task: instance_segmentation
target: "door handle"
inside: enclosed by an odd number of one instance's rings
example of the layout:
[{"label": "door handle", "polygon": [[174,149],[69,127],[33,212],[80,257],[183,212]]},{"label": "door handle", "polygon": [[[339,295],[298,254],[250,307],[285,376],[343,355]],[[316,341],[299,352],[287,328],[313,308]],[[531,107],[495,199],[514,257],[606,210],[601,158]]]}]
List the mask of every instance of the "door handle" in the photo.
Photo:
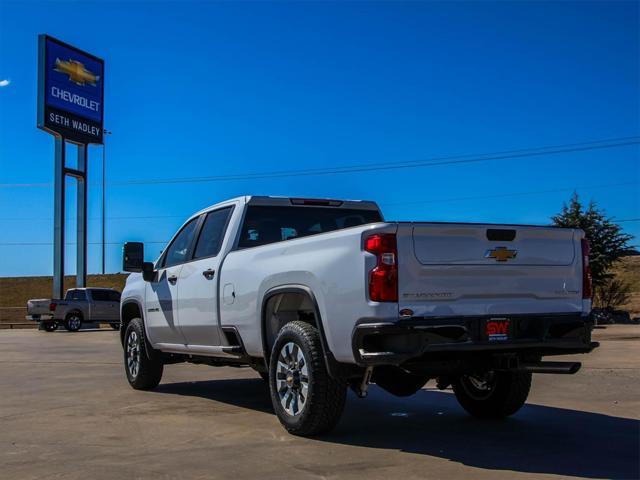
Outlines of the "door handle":
[{"label": "door handle", "polygon": [[213,278],[215,274],[215,270],[210,268],[202,272],[203,276],[209,280]]},{"label": "door handle", "polygon": [[167,280],[171,283],[174,284],[175,284],[177,280],[177,276],[175,275],[170,275]]}]

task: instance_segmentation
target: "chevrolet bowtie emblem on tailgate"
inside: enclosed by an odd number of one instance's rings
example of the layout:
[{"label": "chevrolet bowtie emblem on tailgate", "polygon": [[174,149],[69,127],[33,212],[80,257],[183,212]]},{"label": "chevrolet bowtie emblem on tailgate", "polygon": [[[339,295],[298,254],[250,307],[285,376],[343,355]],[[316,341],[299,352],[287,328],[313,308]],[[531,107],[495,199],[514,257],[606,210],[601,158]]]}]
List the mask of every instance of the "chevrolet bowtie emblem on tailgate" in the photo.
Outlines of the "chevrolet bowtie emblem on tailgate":
[{"label": "chevrolet bowtie emblem on tailgate", "polygon": [[485,258],[492,258],[499,262],[506,262],[507,260],[515,258],[517,254],[517,250],[511,250],[504,247],[497,247],[494,249],[488,250],[485,254]]},{"label": "chevrolet bowtie emblem on tailgate", "polygon": [[82,86],[88,84],[95,86],[100,77],[85,68],[84,64],[75,60],[70,59],[67,61],[57,58],[55,62],[55,71],[68,75],[70,81]]}]

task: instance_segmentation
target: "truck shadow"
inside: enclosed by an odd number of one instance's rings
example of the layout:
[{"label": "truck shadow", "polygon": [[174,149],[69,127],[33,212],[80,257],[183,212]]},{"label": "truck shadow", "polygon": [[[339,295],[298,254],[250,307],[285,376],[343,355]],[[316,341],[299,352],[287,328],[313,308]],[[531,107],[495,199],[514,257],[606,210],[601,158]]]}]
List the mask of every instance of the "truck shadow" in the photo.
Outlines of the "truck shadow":
[{"label": "truck shadow", "polygon": [[[360,400],[350,393],[344,414],[337,428],[331,434],[315,437],[315,441],[393,450],[438,457],[476,468],[594,478],[640,478],[640,421],[595,413],[529,404],[511,418],[501,421],[483,421],[471,418],[461,408],[451,393],[424,389],[408,399],[394,397],[372,385],[367,400]],[[202,397],[244,408],[273,413],[267,388],[263,381],[258,379],[235,379],[187,383],[165,384],[158,387],[159,392]]]}]

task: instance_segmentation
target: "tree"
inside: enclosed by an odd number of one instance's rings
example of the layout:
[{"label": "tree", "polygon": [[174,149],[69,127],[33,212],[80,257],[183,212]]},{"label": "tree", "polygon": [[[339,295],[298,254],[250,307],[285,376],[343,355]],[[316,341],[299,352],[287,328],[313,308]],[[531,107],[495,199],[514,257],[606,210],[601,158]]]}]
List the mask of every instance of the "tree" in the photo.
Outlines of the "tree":
[{"label": "tree", "polygon": [[610,273],[611,266],[621,257],[632,253],[633,249],[629,244],[633,237],[622,232],[622,228],[606,215],[604,211],[598,209],[595,202],[591,201],[586,209],[581,203],[578,194],[574,192],[569,204],[564,204],[562,210],[559,214],[552,217],[553,224],[562,227],[579,228],[583,230],[590,244],[590,263],[594,287],[596,289],[602,286],[614,275]]}]

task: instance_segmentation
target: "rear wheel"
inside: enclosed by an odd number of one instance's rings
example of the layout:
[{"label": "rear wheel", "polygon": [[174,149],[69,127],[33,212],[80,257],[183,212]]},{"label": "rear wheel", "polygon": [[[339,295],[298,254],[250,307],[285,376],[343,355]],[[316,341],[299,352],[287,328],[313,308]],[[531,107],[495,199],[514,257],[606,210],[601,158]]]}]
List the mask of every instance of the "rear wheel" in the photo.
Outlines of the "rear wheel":
[{"label": "rear wheel", "polygon": [[126,375],[130,384],[134,389],[143,390],[149,390],[155,388],[159,383],[162,377],[163,371],[163,363],[158,354],[155,350],[147,351],[147,344],[145,340],[143,323],[141,319],[135,318],[129,322],[125,333],[124,342],[124,363]]},{"label": "rear wheel", "polygon": [[47,332],[52,332],[58,329],[58,323],[56,322],[43,322],[43,329]]},{"label": "rear wheel", "polygon": [[332,429],[339,420],[345,405],[347,385],[346,380],[333,378],[328,374],[323,356],[319,331],[313,326],[299,320],[287,324],[280,330],[271,354],[269,369],[269,380],[272,403],[275,411],[282,425],[292,434],[307,436],[323,433]]},{"label": "rear wheel", "polygon": [[82,322],[82,315],[77,312],[72,312],[66,316],[65,320],[64,325],[67,330],[71,332],[76,332],[81,328]]},{"label": "rear wheel", "polygon": [[457,399],[463,408],[473,416],[480,418],[504,418],[517,412],[525,403],[531,387],[532,373],[501,372],[490,371],[482,374],[460,376],[453,384],[453,389]]}]

